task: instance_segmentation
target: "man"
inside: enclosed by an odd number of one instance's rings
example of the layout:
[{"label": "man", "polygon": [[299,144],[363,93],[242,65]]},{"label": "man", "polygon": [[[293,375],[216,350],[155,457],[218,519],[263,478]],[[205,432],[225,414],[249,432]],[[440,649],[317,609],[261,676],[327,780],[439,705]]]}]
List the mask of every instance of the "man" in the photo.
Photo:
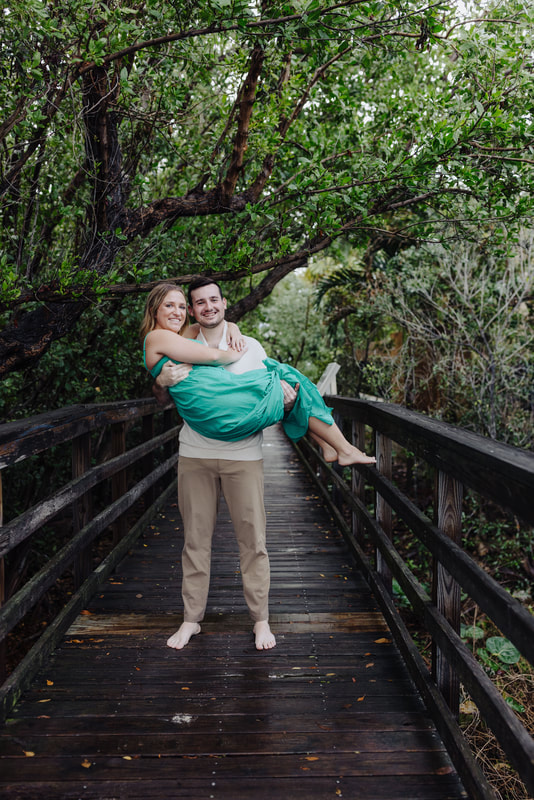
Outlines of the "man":
[{"label": "man", "polygon": [[[262,432],[236,442],[224,442],[208,438],[196,433],[185,422],[179,436],[180,450],[178,469],[178,501],[184,527],[184,545],[182,553],[184,621],[177,632],[166,642],[172,648],[181,649],[187,645],[191,637],[199,633],[207,602],[210,578],[211,544],[217,515],[219,496],[223,493],[229,509],[239,547],[241,572],[245,599],[254,623],[255,646],[258,650],[271,649],[277,644],[269,626],[268,598],[270,583],[269,557],[266,548],[266,520],[263,495],[263,473]],[[189,313],[200,326],[199,340],[212,347],[227,348],[225,313],[226,303],[219,284],[206,277],[199,276],[191,281],[188,293]],[[245,336],[247,350],[239,361],[227,366],[229,370],[239,373],[264,367],[265,352],[259,341]],[[157,379],[154,392],[160,403],[166,400],[166,388],[187,377],[191,365],[176,365],[167,361]],[[297,391],[282,381],[286,411],[293,406]]]}]

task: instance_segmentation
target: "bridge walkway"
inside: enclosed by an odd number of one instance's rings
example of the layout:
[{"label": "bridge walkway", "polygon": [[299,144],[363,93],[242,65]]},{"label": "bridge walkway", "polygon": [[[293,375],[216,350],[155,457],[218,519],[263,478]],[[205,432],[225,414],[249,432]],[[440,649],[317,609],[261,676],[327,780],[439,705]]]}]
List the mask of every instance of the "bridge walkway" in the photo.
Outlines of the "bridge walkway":
[{"label": "bridge walkway", "polygon": [[180,580],[181,520],[174,500],[164,509],[69,630],[63,642],[19,702],[0,736],[0,796],[11,798],[130,798],[177,798],[245,800],[267,798],[310,800],[335,797],[363,800],[453,800],[467,796],[368,589],[282,432],[275,427],[265,432],[265,492],[272,577],[271,622],[278,644],[272,651],[256,652],[241,588],[237,550],[227,509],[222,505],[214,541],[212,582],[207,616],[199,635],[181,653],[165,647],[166,637],[180,625]]}]

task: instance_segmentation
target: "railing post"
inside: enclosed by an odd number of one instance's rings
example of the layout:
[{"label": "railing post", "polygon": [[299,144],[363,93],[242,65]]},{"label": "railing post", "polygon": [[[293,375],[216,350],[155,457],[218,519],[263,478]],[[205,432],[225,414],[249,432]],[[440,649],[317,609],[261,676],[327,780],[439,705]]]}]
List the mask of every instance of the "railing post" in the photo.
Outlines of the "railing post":
[{"label": "railing post", "polygon": [[[5,563],[3,555],[0,559],[0,607],[2,607],[6,601],[6,586]],[[4,682],[6,675],[6,643],[5,639],[0,644],[0,683]],[[3,499],[2,476],[2,472],[0,469],[0,529],[3,524]]]},{"label": "railing post", "polygon": [[[143,442],[146,442],[154,438],[154,414],[150,414],[143,417],[142,424],[142,432]],[[154,455],[152,451],[142,458],[142,475],[144,477],[150,474],[154,468]],[[152,505],[156,498],[155,488],[152,485],[145,494],[145,504],[147,508]]]},{"label": "railing post", "polygon": [[[74,480],[81,476],[91,468],[91,438],[89,433],[85,433],[72,440],[71,460],[72,464],[72,476]],[[92,502],[91,493],[87,492],[73,503],[72,509],[73,519],[73,536],[77,533],[90,521],[92,514]],[[80,586],[92,570],[92,548],[89,546],[80,553],[74,565],[74,580],[76,588]]]},{"label": "railing post", "polygon": [[[392,476],[392,443],[390,439],[377,431],[375,435],[376,447],[376,464],[377,468],[384,477],[390,480]],[[376,492],[375,515],[378,523],[389,540],[391,541],[392,537],[392,511],[390,506],[384,500],[378,491]],[[382,580],[390,595],[392,594],[392,577],[391,572],[380,551],[377,548],[376,555],[376,569]]]},{"label": "railing post", "polygon": [[[172,428],[175,413],[175,409],[167,409],[163,412],[162,419],[162,433]],[[177,441],[170,440],[163,446],[164,459],[171,457],[177,446]],[[162,478],[154,489],[160,494],[163,492],[166,487],[165,482],[167,478],[163,477]]]},{"label": "railing post", "polygon": [[[365,504],[365,481],[360,471],[356,469],[351,469],[352,475],[351,488],[354,495]],[[361,450],[365,451],[365,427],[364,423],[352,419],[352,443]],[[352,514],[352,532],[356,540],[361,540],[363,537],[363,527],[357,514],[353,511]]]},{"label": "railing post", "polygon": [[[126,424],[123,422],[112,424],[112,458],[124,453],[126,449]],[[122,469],[112,477],[112,502],[114,502],[124,495],[127,489],[127,477],[126,470]],[[123,513],[113,524],[113,544],[116,545],[123,537],[127,531],[127,519]]]},{"label": "railing post", "polygon": [[[436,523],[440,530],[458,545],[461,541],[461,526],[463,487],[458,481],[440,470],[437,475],[436,498]],[[459,633],[461,604],[460,587],[451,574],[438,562],[434,559],[432,597],[437,609],[442,613],[455,631]],[[453,664],[449,663],[433,641],[432,648],[432,673],[435,681],[453,714],[459,716],[459,677]]]},{"label": "railing post", "polygon": [[[342,495],[335,483],[333,483],[331,495],[334,506],[339,509],[340,513],[342,510]],[[334,411],[333,416],[334,422],[343,433],[343,420],[341,416],[338,412]],[[343,474],[344,468],[340,466],[336,461],[333,467],[333,471],[337,473],[340,478]]]}]

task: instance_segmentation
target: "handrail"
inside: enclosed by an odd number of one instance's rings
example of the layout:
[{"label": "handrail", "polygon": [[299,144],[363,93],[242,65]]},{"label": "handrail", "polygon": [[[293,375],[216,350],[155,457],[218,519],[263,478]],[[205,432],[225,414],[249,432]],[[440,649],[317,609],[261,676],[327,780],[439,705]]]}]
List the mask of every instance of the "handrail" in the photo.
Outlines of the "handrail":
[{"label": "handrail", "polygon": [[[530,792],[534,792],[534,741],[460,637],[460,589],[467,593],[530,663],[534,666],[534,616],[473,561],[461,547],[461,513],[464,488],[473,489],[529,523],[534,522],[534,453],[511,447],[392,404],[329,395],[324,398],[341,426],[351,424],[353,443],[365,450],[366,428],[373,431],[378,465],[352,470],[351,486],[344,480],[340,469],[326,464],[313,444],[303,439],[295,448],[322,494],[377,599],[470,796],[486,800],[495,795],[473,757],[457,723],[461,680]],[[435,522],[431,520],[391,480],[393,443],[409,450],[437,470]],[[431,593],[426,593],[394,546],[393,513],[420,540],[434,558],[430,577]],[[432,636],[432,668],[429,673],[396,607],[391,579],[396,578],[422,628]],[[371,542],[375,551],[374,565],[368,558],[364,542]],[[374,491],[374,515],[369,511],[367,500],[371,486]],[[347,512],[353,523],[347,524]]]},{"label": "handrail", "polygon": [[118,401],[99,404],[82,404],[63,407],[56,410],[0,425],[0,470],[11,464],[37,454],[59,444],[69,441],[81,435],[115,423],[125,423],[146,415],[152,415],[158,410],[152,397],[143,399]]},{"label": "handrail", "polygon": [[[29,418],[0,425],[0,499],[3,475],[10,475],[10,467],[32,456],[40,456],[60,444],[71,443],[72,480],[4,525],[0,505],[0,671],[5,672],[5,642],[8,635],[67,569],[74,568],[76,590],[72,599],[47,628],[0,688],[0,702],[4,716],[12,707],[22,689],[26,687],[44,659],[52,650],[90,595],[110,573],[123,555],[126,541],[130,547],[176,482],[171,472],[177,461],[176,443],[178,427],[171,422],[175,414],[172,403],[161,409],[152,398],[139,400],[70,406]],[[9,598],[6,589],[5,559],[19,547],[31,545],[33,537],[59,514],[72,509],[72,526],[70,539]],[[110,528],[114,531],[111,549],[97,568],[93,567],[91,546],[102,533]],[[93,464],[91,436],[101,435],[107,429],[111,435],[111,452],[103,463]],[[111,498],[97,513],[93,513],[95,493],[104,482],[111,480]],[[142,501],[140,518],[128,532],[126,513]],[[154,419],[161,417],[161,432],[155,433]],[[135,438],[135,442],[127,447],[127,438]]]}]

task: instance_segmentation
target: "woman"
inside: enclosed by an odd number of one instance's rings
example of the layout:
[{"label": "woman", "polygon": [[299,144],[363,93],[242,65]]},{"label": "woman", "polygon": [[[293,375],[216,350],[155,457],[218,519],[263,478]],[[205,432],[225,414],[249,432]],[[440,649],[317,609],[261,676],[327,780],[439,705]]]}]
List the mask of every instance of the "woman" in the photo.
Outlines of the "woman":
[{"label": "woman", "polygon": [[[281,420],[288,437],[295,440],[300,438],[308,431],[319,444],[327,461],[338,461],[340,465],[375,463],[375,458],[367,456],[348,442],[333,421],[331,414],[313,383],[295,369],[271,359],[265,359],[266,370],[255,370],[240,374],[229,373],[223,366],[237,361],[242,353],[231,348],[226,351],[208,347],[186,337],[197,334],[193,327],[187,327],[187,303],[183,290],[171,284],[159,284],[151,292],[147,300],[141,331],[144,342],[144,356],[146,369],[156,378],[166,360],[194,364],[188,378],[168,389],[180,414],[194,430],[207,437],[225,441],[237,441]],[[284,418],[282,379],[299,388],[295,405],[290,413]]]}]

